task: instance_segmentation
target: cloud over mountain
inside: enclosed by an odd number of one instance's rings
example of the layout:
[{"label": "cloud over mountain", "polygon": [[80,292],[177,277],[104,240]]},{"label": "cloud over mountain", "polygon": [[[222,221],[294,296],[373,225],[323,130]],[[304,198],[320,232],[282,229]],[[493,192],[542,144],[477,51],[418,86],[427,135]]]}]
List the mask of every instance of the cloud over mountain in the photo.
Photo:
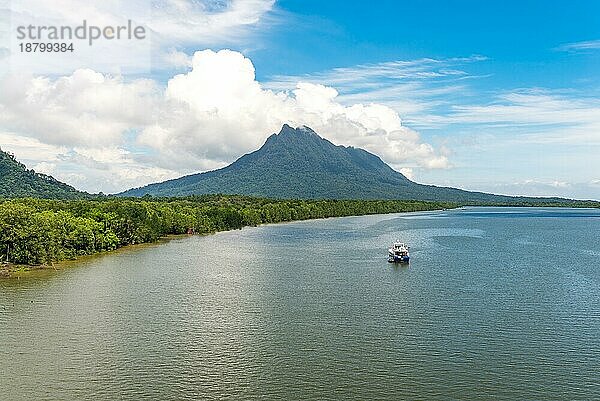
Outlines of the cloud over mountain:
[{"label": "cloud over mountain", "polygon": [[[422,141],[416,132],[403,126],[400,117],[392,108],[379,104],[340,104],[336,89],[318,84],[298,82],[293,91],[278,91],[266,89],[256,80],[253,63],[239,52],[206,50],[194,53],[190,71],[170,78],[165,87],[152,80],[144,79],[127,80],[89,70],[77,70],[72,75],[56,78],[7,76],[0,84],[0,125],[5,136],[14,133],[40,143],[53,145],[66,151],[56,156],[64,163],[65,175],[69,164],[80,166],[81,182],[73,183],[87,190],[117,191],[129,186],[173,177],[181,174],[223,166],[243,154],[255,149],[284,123],[310,125],[327,138],[341,144],[358,146],[380,155],[387,162],[398,168],[408,165],[429,168],[445,168],[449,164],[446,156]],[[105,185],[101,188],[94,187],[91,178]],[[61,178],[62,174],[59,168],[50,172]]]}]

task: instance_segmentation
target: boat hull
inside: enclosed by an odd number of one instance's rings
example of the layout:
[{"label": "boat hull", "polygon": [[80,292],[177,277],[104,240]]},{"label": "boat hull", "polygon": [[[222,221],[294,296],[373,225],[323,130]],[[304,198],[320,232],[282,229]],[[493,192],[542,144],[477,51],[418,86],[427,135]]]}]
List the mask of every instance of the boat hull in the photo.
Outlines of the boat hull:
[{"label": "boat hull", "polygon": [[388,259],[388,262],[393,263],[409,263],[410,259],[410,257],[408,256],[402,256],[390,255]]}]

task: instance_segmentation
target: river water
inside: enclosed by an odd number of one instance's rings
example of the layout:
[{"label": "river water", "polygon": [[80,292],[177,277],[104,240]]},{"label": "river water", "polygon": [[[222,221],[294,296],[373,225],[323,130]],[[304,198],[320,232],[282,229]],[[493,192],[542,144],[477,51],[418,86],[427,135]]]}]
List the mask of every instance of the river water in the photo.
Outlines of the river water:
[{"label": "river water", "polygon": [[[445,400],[600,400],[600,211],[587,209],[468,208],[459,210],[341,218],[280,224],[173,240],[163,244],[123,250],[78,262],[76,267],[16,279],[0,280],[0,400],[182,400],[186,399],[387,400],[410,399]],[[387,248],[396,237],[411,244],[411,266],[397,266],[386,263]]]}]

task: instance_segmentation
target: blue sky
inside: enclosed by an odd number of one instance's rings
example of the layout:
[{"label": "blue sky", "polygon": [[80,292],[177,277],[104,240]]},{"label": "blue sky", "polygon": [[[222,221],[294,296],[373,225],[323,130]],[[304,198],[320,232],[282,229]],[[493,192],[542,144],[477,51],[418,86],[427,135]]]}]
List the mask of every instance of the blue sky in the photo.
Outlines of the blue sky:
[{"label": "blue sky", "polygon": [[[465,57],[474,54],[481,54],[493,59],[493,71],[496,77],[491,87],[502,88],[506,86],[567,86],[580,79],[593,79],[598,67],[598,57],[590,52],[573,57],[565,53],[552,50],[564,44],[598,39],[600,22],[600,3],[592,1],[513,1],[493,2],[471,1],[376,1],[372,2],[322,1],[278,1],[279,8],[290,13],[291,24],[281,23],[268,37],[268,44],[253,57],[261,79],[273,74],[295,74],[337,67],[402,59]],[[538,73],[541,67],[545,69],[543,76]],[[482,71],[489,72],[489,68],[481,67]]]},{"label": "blue sky", "polygon": [[335,143],[364,147],[416,181],[498,193],[600,199],[600,1],[389,1],[159,0],[116,3],[91,0],[87,9],[71,13],[78,0],[59,0],[51,7],[42,0],[26,0],[10,5],[11,26],[0,27],[0,37],[19,23],[75,24],[83,18],[95,23],[121,23],[127,17],[147,27],[151,40],[136,42],[102,42],[69,55],[34,55],[15,52],[16,41],[0,47],[0,57],[9,59],[0,68],[4,93],[0,92],[0,147],[14,152],[30,166],[89,191],[115,192],[138,185],[223,166],[259,146],[282,123],[307,124]]}]

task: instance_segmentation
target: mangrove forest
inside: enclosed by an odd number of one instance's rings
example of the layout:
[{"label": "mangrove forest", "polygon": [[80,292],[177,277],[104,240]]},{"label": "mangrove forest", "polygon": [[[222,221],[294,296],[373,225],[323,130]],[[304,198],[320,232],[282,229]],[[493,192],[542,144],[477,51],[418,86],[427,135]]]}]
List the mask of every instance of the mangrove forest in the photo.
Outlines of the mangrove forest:
[{"label": "mangrove forest", "polygon": [[0,200],[0,263],[15,265],[48,265],[59,261],[116,249],[128,245],[153,242],[168,235],[187,234],[205,234],[263,224],[330,217],[433,210],[456,207],[453,203],[395,200],[281,200],[229,195],[205,195],[182,198],[124,198],[104,197],[95,199],[59,200],[26,198]]}]

